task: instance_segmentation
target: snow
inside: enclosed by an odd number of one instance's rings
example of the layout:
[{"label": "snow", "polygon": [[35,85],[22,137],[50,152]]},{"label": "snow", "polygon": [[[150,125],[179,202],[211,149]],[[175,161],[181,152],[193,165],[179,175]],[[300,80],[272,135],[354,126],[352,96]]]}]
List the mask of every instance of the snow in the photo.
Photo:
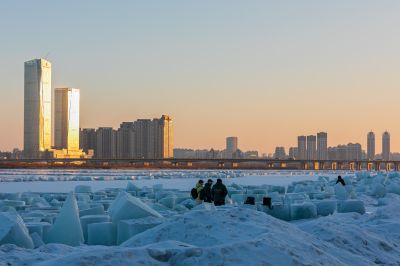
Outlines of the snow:
[{"label": "snow", "polygon": [[[145,171],[85,170],[81,171],[31,170],[0,170],[0,200],[0,265],[226,265],[400,265],[400,174],[392,172],[359,172],[355,173],[283,171]],[[217,207],[208,203],[199,204],[190,198],[190,190],[199,178],[222,178],[228,189],[227,205]],[[256,199],[255,205],[245,205],[244,200],[251,195]],[[262,205],[263,197],[271,197],[272,208]],[[347,186],[335,183],[338,174],[343,176]]]}]

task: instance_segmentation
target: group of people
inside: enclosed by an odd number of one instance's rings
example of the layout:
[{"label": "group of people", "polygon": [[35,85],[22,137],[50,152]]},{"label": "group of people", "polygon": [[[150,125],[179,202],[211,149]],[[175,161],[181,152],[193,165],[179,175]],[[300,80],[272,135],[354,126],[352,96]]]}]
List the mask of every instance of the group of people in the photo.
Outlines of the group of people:
[{"label": "group of people", "polygon": [[214,203],[215,206],[225,205],[225,197],[227,196],[228,192],[226,186],[223,184],[221,179],[217,179],[216,183],[213,186],[213,181],[212,179],[208,179],[207,183],[205,183],[205,185],[203,180],[199,180],[196,185],[194,189],[195,189],[196,193],[192,190],[192,197],[196,199],[197,203],[199,203],[199,204],[203,202]]}]

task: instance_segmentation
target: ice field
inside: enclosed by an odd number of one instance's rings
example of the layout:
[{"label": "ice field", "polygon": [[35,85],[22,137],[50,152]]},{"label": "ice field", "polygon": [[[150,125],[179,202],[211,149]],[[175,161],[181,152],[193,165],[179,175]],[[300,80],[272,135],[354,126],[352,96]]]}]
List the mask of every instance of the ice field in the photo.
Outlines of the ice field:
[{"label": "ice field", "polygon": [[[264,171],[174,171],[70,170],[0,170],[0,265],[229,265],[400,265],[400,174],[393,172],[356,172]],[[197,205],[190,197],[190,190],[200,178],[204,180],[221,178],[228,188],[227,205],[218,207],[208,203]],[[272,198],[272,208],[262,205],[264,196]],[[346,187],[335,183],[338,173],[345,179]],[[255,197],[255,205],[244,204],[247,197]]]}]

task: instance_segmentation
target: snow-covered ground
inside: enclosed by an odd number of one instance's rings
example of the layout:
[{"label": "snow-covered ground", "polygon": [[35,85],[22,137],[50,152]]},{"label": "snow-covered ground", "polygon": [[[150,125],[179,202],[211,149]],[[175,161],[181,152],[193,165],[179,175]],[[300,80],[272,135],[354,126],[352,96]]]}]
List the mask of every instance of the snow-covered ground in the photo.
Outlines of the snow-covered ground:
[{"label": "snow-covered ground", "polygon": [[[400,175],[396,173],[341,173],[347,183],[345,187],[335,184],[336,172],[244,171],[75,171],[43,171],[21,170],[20,172],[0,171],[0,227],[0,265],[331,265],[400,265]],[[229,190],[228,205],[218,207],[208,204],[197,205],[189,197],[188,192],[199,178],[222,178]],[[261,204],[263,197],[272,197],[272,209]],[[249,196],[255,197],[256,205],[243,205],[244,200]],[[75,189],[75,194],[67,193]]]}]

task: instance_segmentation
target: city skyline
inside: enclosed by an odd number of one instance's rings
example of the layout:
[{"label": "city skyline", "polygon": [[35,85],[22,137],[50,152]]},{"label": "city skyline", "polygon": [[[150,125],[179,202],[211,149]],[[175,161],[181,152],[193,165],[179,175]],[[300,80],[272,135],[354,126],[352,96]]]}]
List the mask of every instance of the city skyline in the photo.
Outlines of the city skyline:
[{"label": "city skyline", "polygon": [[[0,141],[0,151],[23,147],[23,71],[20,63],[39,56],[49,59],[53,64],[52,87],[76,87],[81,89],[81,128],[118,127],[120,121],[132,121],[142,117],[152,118],[168,112],[174,119],[175,147],[224,149],[224,137],[232,135],[238,136],[242,150],[257,150],[261,153],[272,153],[276,146],[296,147],[296,136],[322,131],[329,133],[329,145],[334,146],[355,141],[367,148],[366,134],[371,130],[376,133],[376,154],[381,152],[381,134],[387,130],[391,135],[391,151],[400,151],[400,126],[394,124],[400,80],[398,74],[400,55],[397,51],[400,41],[398,30],[393,26],[400,22],[398,15],[400,4],[395,2],[377,3],[366,1],[361,5],[354,3],[294,3],[290,6],[272,2],[256,1],[251,5],[247,4],[205,1],[201,6],[194,3],[179,5],[175,2],[160,4],[159,11],[147,3],[130,3],[123,7],[102,2],[96,5],[92,2],[52,3],[37,1],[30,3],[7,2],[2,4],[0,20],[4,38],[0,48],[5,51],[0,86],[4,99],[0,105],[2,130]],[[40,21],[32,19],[35,13],[49,14]],[[385,101],[377,110],[378,95]],[[50,31],[53,38],[45,38]],[[291,19],[282,21],[282,15]]]}]

